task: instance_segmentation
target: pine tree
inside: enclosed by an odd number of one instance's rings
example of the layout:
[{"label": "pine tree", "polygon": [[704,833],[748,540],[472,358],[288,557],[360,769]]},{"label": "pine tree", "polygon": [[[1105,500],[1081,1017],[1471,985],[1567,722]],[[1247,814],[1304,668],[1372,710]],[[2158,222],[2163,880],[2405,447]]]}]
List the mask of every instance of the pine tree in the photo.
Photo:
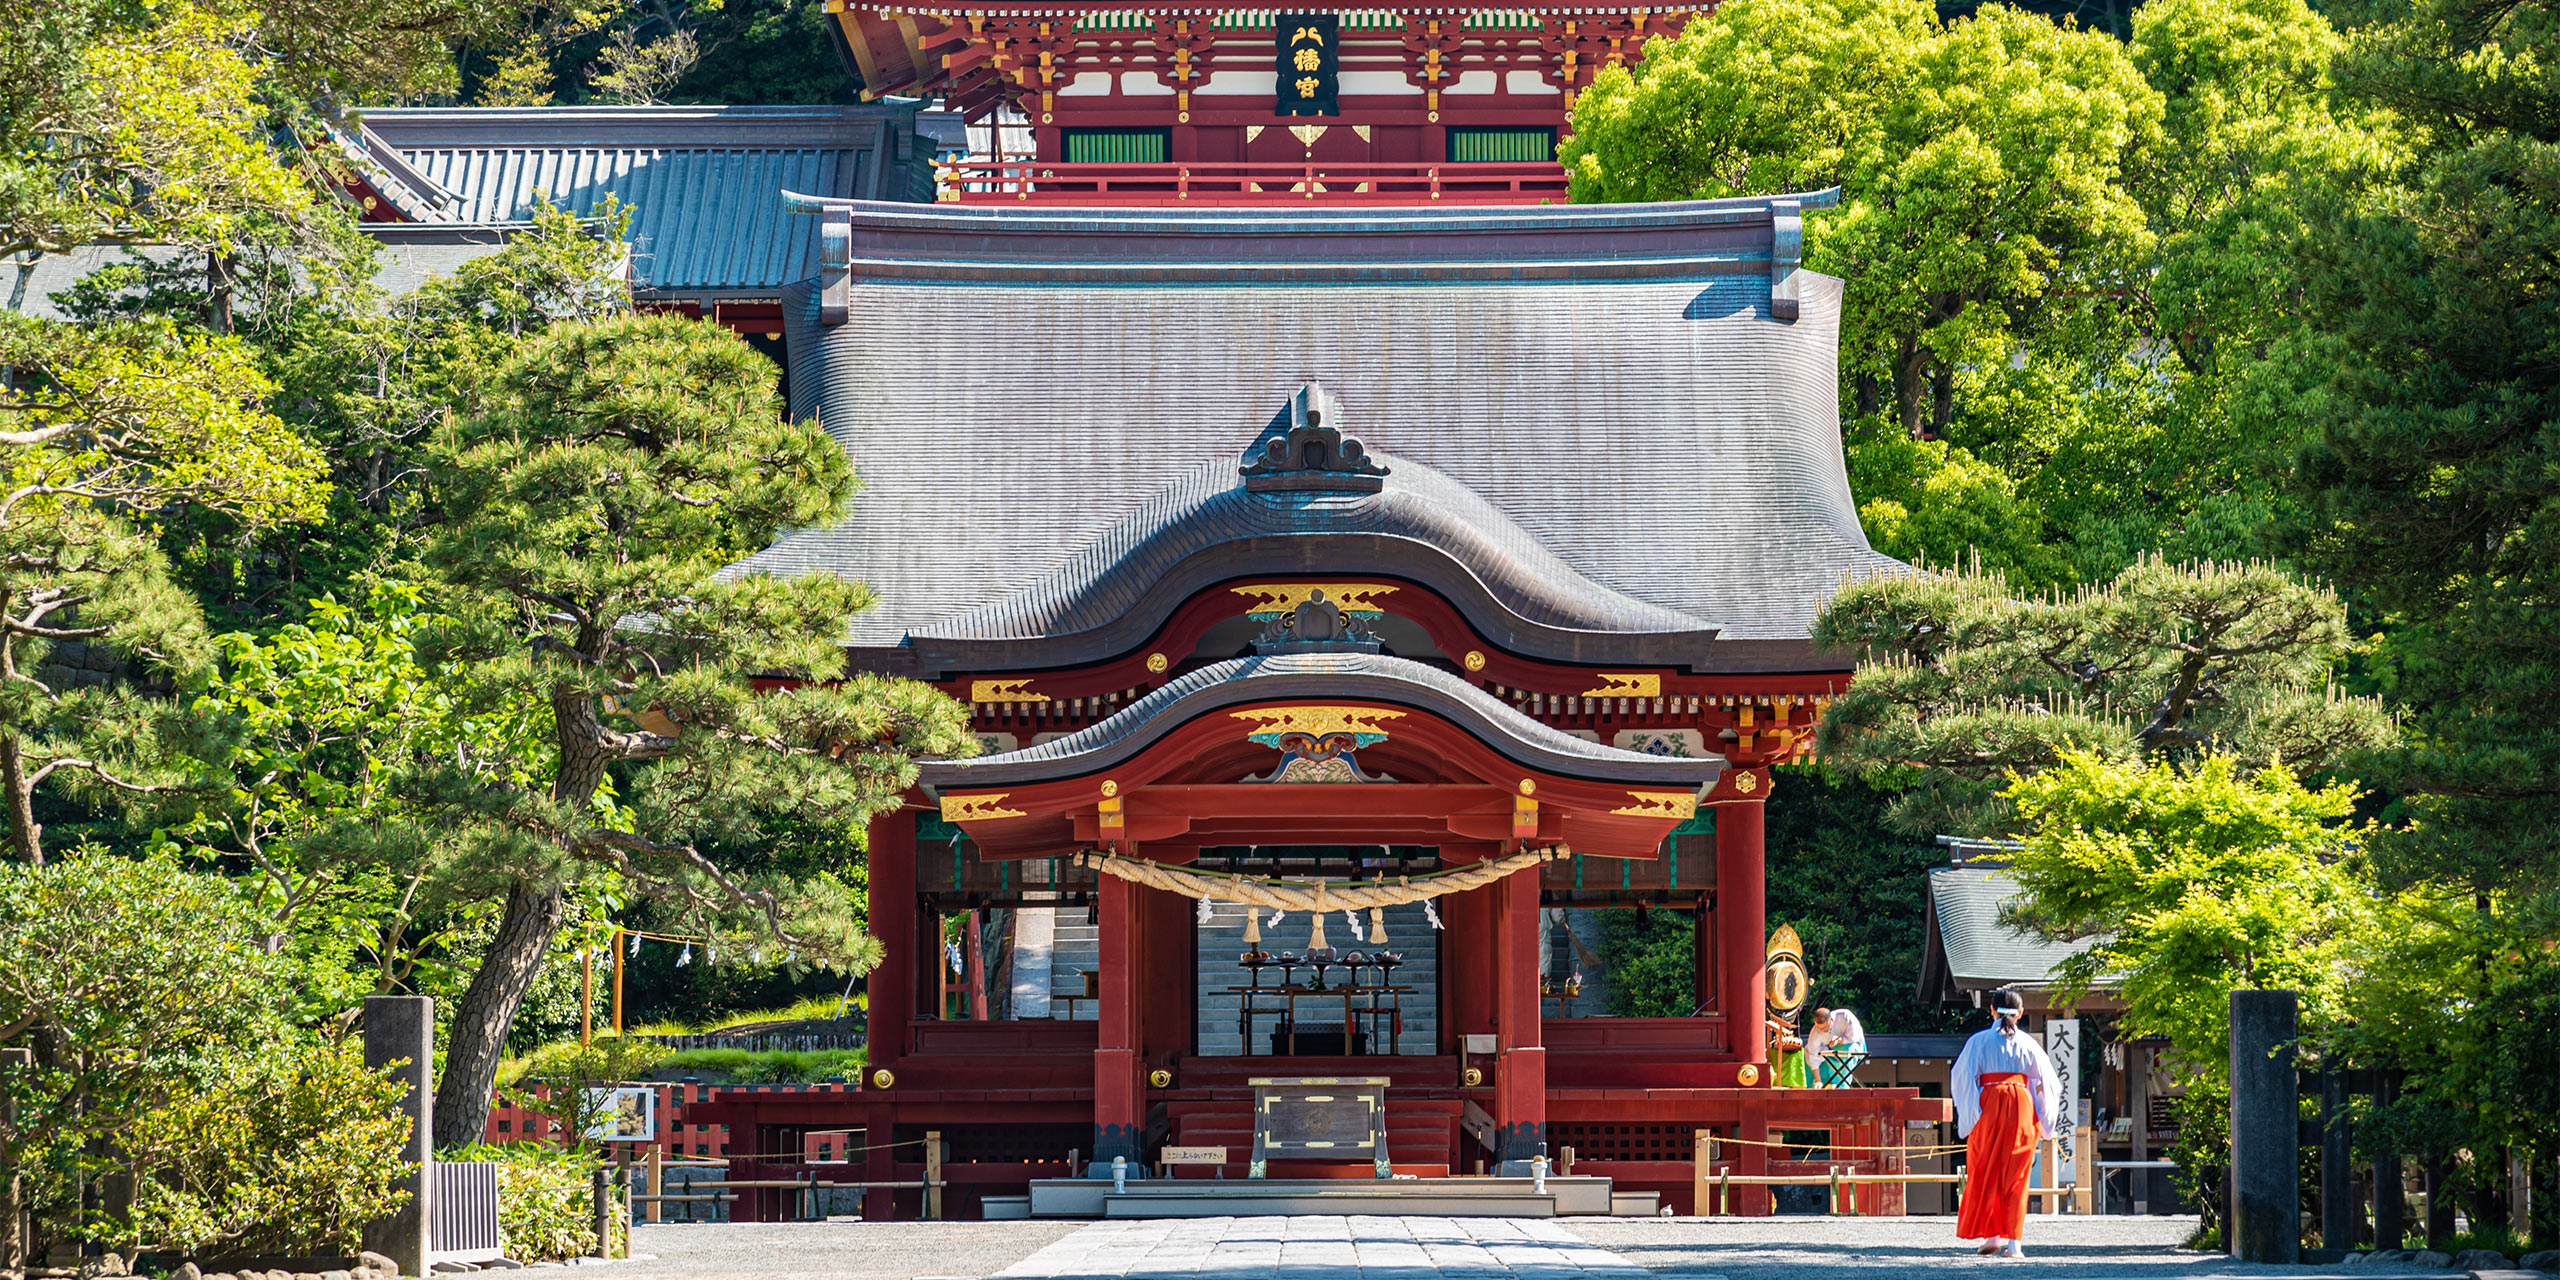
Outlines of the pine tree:
[{"label": "pine tree", "polygon": [[762,815],[837,816],[852,824],[896,803],[919,755],[971,751],[964,708],[920,684],[844,673],[840,644],[848,616],[871,602],[864,586],[832,577],[726,576],[722,567],[766,545],[780,529],[838,519],[856,488],[846,455],[815,423],[787,421],[778,411],[771,364],[720,328],[669,316],[632,316],[556,328],[526,342],[507,369],[496,409],[448,428],[434,451],[439,529],[424,558],[452,626],[437,655],[456,662],[471,698],[486,707],[519,707],[547,730],[548,751],[535,756],[457,761],[419,785],[435,790],[459,878],[474,878],[505,905],[494,941],[457,1007],[438,1104],[440,1143],[476,1140],[511,1023],[564,920],[567,890],[583,877],[608,876],[621,891],[656,898],[737,947],[856,967],[873,960],[850,887],[824,873],[797,877],[715,861],[703,848],[753,834]]}]

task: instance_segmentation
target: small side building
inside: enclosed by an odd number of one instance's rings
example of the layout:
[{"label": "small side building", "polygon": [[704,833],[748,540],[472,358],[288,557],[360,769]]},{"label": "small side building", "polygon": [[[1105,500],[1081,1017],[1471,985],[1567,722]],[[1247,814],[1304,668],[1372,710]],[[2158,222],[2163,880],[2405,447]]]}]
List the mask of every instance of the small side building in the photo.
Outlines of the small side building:
[{"label": "small side building", "polygon": [[[2052,942],[2002,923],[2001,909],[2024,893],[1993,844],[1948,840],[1960,862],[1931,870],[1924,911],[1925,940],[1917,996],[1925,1006],[1983,1008],[1994,991],[2020,992],[2027,1010],[2026,1028],[2051,1042],[2055,1021],[2074,1022],[2069,1041],[2081,1047],[2077,1064],[2062,1064],[2075,1083],[2082,1123],[2092,1127],[2097,1146],[2093,1162],[2138,1165],[2160,1160],[2177,1135],[2173,1102],[2178,1089],[2160,1078],[2154,1067],[2167,1042],[2156,1038],[2118,1038],[2121,992],[2102,984],[2072,1001],[2062,1000],[2056,971],[2064,962],[2098,945],[2098,939]],[[2139,1167],[2107,1171],[2101,1179],[2111,1212],[2168,1213],[2181,1211],[2166,1170]],[[1914,1073],[1934,1069],[1941,1095],[1959,1039],[1945,1061],[1912,1062],[1879,1073],[1872,1058],[1861,1082],[1913,1085],[1924,1077]]]}]

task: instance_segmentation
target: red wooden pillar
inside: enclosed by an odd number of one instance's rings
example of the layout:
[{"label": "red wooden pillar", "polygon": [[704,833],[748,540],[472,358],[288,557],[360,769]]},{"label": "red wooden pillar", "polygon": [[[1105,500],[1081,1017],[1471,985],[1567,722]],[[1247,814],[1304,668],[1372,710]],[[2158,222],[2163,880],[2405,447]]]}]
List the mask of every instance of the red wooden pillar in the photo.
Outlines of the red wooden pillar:
[{"label": "red wooden pillar", "polygon": [[[1440,898],[1436,905],[1443,919],[1439,971],[1449,1051],[1461,1049],[1464,1035],[1494,1032],[1493,989],[1498,968],[1493,903],[1498,887],[1489,887]],[[1470,1066],[1489,1067],[1485,1062],[1469,1062]]]},{"label": "red wooden pillar", "polygon": [[[890,1144],[894,1141],[894,1110],[887,1106],[871,1106],[864,1109],[863,1143],[870,1149],[863,1153],[863,1180],[878,1183],[894,1181],[897,1152]],[[864,1190],[862,1197],[863,1215],[867,1221],[883,1222],[895,1220],[895,1191],[882,1186]]]},{"label": "red wooden pillar", "polygon": [[1097,889],[1099,927],[1097,1048],[1094,1057],[1095,1133],[1091,1156],[1106,1177],[1113,1157],[1126,1156],[1133,1171],[1142,1171],[1138,1141],[1144,1120],[1139,1089],[1139,1020],[1137,968],[1138,887],[1125,880],[1104,874]]},{"label": "red wooden pillar", "polygon": [[[1736,1155],[1737,1172],[1744,1176],[1757,1177],[1769,1174],[1773,1150],[1765,1144],[1769,1141],[1769,1103],[1772,1093],[1764,1088],[1744,1093],[1737,1137],[1742,1139]],[[1773,1212],[1771,1189],[1763,1185],[1747,1185],[1734,1188],[1735,1212],[1745,1216],[1766,1216]]]},{"label": "red wooden pillar", "polygon": [[1717,843],[1717,924],[1722,963],[1720,1011],[1725,1014],[1733,1054],[1739,1062],[1761,1064],[1758,1083],[1768,1086],[1768,1048],[1764,1029],[1767,938],[1765,914],[1764,810],[1761,801],[1719,804],[1715,822]]},{"label": "red wooden pillar", "polygon": [[1540,975],[1538,970],[1539,868],[1532,867],[1514,873],[1492,886],[1496,968],[1495,1016],[1499,1050],[1495,1080],[1496,1158],[1499,1172],[1515,1177],[1530,1173],[1528,1162],[1545,1151],[1546,1076],[1542,1043]]},{"label": "red wooden pillar", "polygon": [[874,1068],[894,1067],[903,1056],[906,1033],[916,1005],[919,914],[915,892],[916,817],[910,810],[893,809],[874,816],[869,825],[868,911],[871,931],[882,943],[882,960],[868,978],[867,1061]]},{"label": "red wooden pillar", "polygon": [[[1764,1024],[1766,959],[1764,809],[1760,801],[1718,805],[1715,820],[1717,843],[1717,922],[1721,966],[1721,1006],[1733,1054],[1739,1062],[1756,1065],[1755,1086],[1764,1091],[1773,1084]],[[1737,1173],[1758,1177],[1768,1172],[1771,1150],[1762,1144],[1769,1139],[1767,1093],[1746,1094],[1740,1116]],[[1764,1216],[1772,1211],[1772,1199],[1766,1186],[1736,1188],[1739,1213]]]}]

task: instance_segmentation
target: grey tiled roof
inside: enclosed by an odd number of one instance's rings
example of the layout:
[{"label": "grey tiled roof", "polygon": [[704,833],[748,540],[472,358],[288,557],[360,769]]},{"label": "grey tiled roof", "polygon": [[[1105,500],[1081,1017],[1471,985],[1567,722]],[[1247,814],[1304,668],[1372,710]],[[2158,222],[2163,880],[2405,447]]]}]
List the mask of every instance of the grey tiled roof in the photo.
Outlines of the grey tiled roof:
[{"label": "grey tiled roof", "polygon": [[1958,989],[1976,989],[2045,982],[2061,962],[2099,945],[2096,939],[2067,943],[2048,942],[1999,923],[2001,905],[2024,892],[2005,870],[1954,865],[1929,871],[1930,905],[1936,946],[1941,949],[1947,974]]},{"label": "grey tiled roof", "polygon": [[[929,159],[913,143],[913,107],[377,108],[362,118],[368,148],[384,161],[387,198],[419,221],[483,225],[528,221],[538,195],[579,214],[591,213],[610,194],[631,208],[634,285],[660,294],[774,292],[816,271],[816,247],[803,221],[784,213],[780,193],[787,190],[895,200],[930,198]],[[431,191],[407,191],[421,179]]]},{"label": "grey tiled roof", "polygon": [[1181,675],[1108,718],[1071,735],[1023,749],[959,761],[920,764],[920,783],[931,788],[1025,782],[1072,776],[1121,764],[1171,729],[1223,707],[1297,697],[1352,698],[1422,709],[1474,730],[1480,740],[1519,763],[1557,775],[1694,788],[1714,783],[1725,766],[1720,757],[1672,758],[1619,749],[1563,733],[1526,716],[1458,677],[1415,661],[1385,655],[1297,653],[1248,657],[1212,664]]},{"label": "grey tiled roof", "polygon": [[1007,219],[984,209],[936,206],[900,213],[855,209],[847,325],[822,326],[817,287],[785,292],[796,412],[815,413],[853,456],[866,487],[843,525],[795,534],[749,563],[783,573],[828,571],[870,582],[882,603],[855,621],[852,644],[889,647],[1039,583],[1212,464],[1230,464],[1301,383],[1321,383],[1342,401],[1346,428],[1374,452],[1432,468],[1484,501],[1585,579],[1639,602],[1721,627],[1718,652],[1747,653],[1758,640],[1803,670],[1806,623],[1844,580],[1893,567],[1866,544],[1847,483],[1837,419],[1838,280],[1804,275],[1801,319],[1772,319],[1767,211],[1754,228],[1731,206],[1560,206],[1524,209],[1370,210],[1293,219],[1270,211],[1150,210]]}]

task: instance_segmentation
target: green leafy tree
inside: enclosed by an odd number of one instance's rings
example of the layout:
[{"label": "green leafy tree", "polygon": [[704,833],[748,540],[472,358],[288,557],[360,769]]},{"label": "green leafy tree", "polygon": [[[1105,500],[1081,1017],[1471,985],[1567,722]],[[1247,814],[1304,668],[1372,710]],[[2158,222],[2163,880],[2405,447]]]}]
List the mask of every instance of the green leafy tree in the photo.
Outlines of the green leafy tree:
[{"label": "green leafy tree", "polygon": [[95,790],[143,793],[189,782],[170,739],[185,732],[166,700],[142,696],[112,663],[91,660],[90,647],[140,660],[155,676],[177,677],[201,670],[213,655],[197,604],[171,581],[165,556],[135,516],[185,504],[226,511],[252,527],[316,516],[324,493],[319,456],[267,409],[268,382],[239,343],[152,325],[76,327],[0,316],[0,367],[16,371],[0,389],[0,464],[9,478],[0,499],[0,790],[12,852],[30,862],[46,856],[33,796],[50,779]]},{"label": "green leafy tree", "polygon": [[[0,1121],[0,1166],[24,1180],[24,1204],[38,1221],[38,1244],[86,1239],[180,1249],[225,1239],[288,1242],[297,1248],[332,1247],[385,1200],[399,1143],[384,1138],[396,1091],[342,1051],[312,1042],[294,1018],[299,992],[315,975],[294,951],[267,946],[273,923],[252,895],[219,876],[190,871],[165,854],[131,860],[84,849],[45,865],[0,862],[0,1042],[30,1048],[34,1064],[0,1074],[14,1107]],[[119,1173],[134,1180],[134,1214],[83,1201],[82,1186]],[[238,1105],[207,1112],[212,1098]]]},{"label": "green leafy tree", "polygon": [[[516,766],[529,783],[451,783],[435,792],[444,831],[505,907],[490,949],[458,1003],[439,1104],[441,1142],[475,1138],[512,1020],[565,918],[567,885],[583,875],[608,871],[635,893],[677,905],[705,931],[726,928],[744,944],[857,967],[870,959],[847,886],[832,876],[742,875],[702,852],[711,840],[750,833],[771,813],[841,814],[847,822],[893,804],[920,755],[969,751],[964,709],[921,684],[845,674],[839,645],[847,617],[870,602],[864,587],[835,578],[725,577],[720,567],[764,546],[778,530],[837,518],[855,487],[844,452],[816,426],[778,413],[771,364],[723,330],[674,317],[633,317],[555,328],[523,344],[490,411],[447,428],[435,448],[437,533],[424,558],[452,627],[440,642],[473,698],[497,706],[532,698],[546,707],[547,751]],[[795,677],[790,687],[759,692],[751,676]]]},{"label": "green leafy tree", "polygon": [[2132,1036],[2163,1036],[2170,1044],[2169,1068],[2187,1083],[2175,1160],[2184,1192],[2203,1209],[2207,1230],[2217,1222],[2222,1169],[2227,1162],[2228,998],[2235,989],[2289,989],[2299,993],[2304,1034],[2316,1044],[2335,1026],[2373,895],[2352,871],[2370,826],[2349,822],[2358,794],[2351,783],[2308,789],[2287,768],[2271,765],[2247,772],[2230,755],[2210,754],[2189,764],[2132,762],[2068,751],[2053,768],[2016,779],[2006,793],[2024,825],[2010,870],[2026,893],[2007,910],[2007,922],[2055,938],[2095,942],[2056,971],[2061,997],[2074,1000],[2104,982],[2125,1003],[2119,1026]]},{"label": "green leafy tree", "polygon": [[1633,68],[1611,67],[1576,101],[1574,134],[1563,150],[1577,200],[1675,199],[1842,187],[1842,208],[1808,225],[1807,263],[1856,282],[1841,328],[1844,359],[1910,437],[1946,430],[1962,370],[2007,364],[2013,349],[2066,320],[2077,299],[2108,290],[2140,258],[2149,229],[2123,178],[2129,162],[2157,137],[2161,103],[2117,41],[1996,4],[1949,25],[1921,0],[1739,0],[1670,42],[1657,42]]},{"label": "green leafy tree", "polygon": [[[2411,708],[2404,741],[2358,761],[2359,772],[2402,801],[2371,847],[2383,884],[2421,896],[2441,946],[2429,968],[2375,967],[2375,1017],[2410,1034],[2361,1044],[2364,1064],[2407,1072],[2411,1104],[2465,1123],[2476,1164],[2496,1142],[2530,1142],[2548,1194],[2560,1147],[2560,1098],[2496,1087],[2444,1060],[2459,1046],[2494,1062],[2547,1062],[2560,1052],[2544,1000],[2560,915],[2560,681],[2560,561],[2560,313],[2552,301],[2560,273],[2547,250],[2560,229],[2560,86],[2549,72],[2560,16],[2549,3],[2488,4],[2470,0],[2382,0],[2333,68],[2340,90],[2401,118],[2412,153],[2369,198],[2323,204],[2287,268],[2301,284],[2305,332],[2268,361],[2289,400],[2265,409],[2304,426],[2283,546],[2342,585],[2386,630],[2371,673],[2379,686]],[[2384,1015],[2433,1007],[2422,1021]]]},{"label": "green leafy tree", "polygon": [[2073,752],[2117,760],[2192,759],[2212,752],[2254,767],[2325,768],[2390,738],[2392,721],[2375,701],[2341,696],[2328,678],[2350,647],[2336,596],[2264,565],[2177,565],[2145,559],[2103,586],[2017,601],[1996,575],[1927,572],[1879,576],[1844,588],[1812,624],[1816,643],[1862,656],[1854,681],[1826,712],[1818,741],[1825,759],[1857,776],[1906,782],[1889,815],[1906,830],[1999,831],[2014,820],[2001,790],[2014,777],[2052,768]]}]

